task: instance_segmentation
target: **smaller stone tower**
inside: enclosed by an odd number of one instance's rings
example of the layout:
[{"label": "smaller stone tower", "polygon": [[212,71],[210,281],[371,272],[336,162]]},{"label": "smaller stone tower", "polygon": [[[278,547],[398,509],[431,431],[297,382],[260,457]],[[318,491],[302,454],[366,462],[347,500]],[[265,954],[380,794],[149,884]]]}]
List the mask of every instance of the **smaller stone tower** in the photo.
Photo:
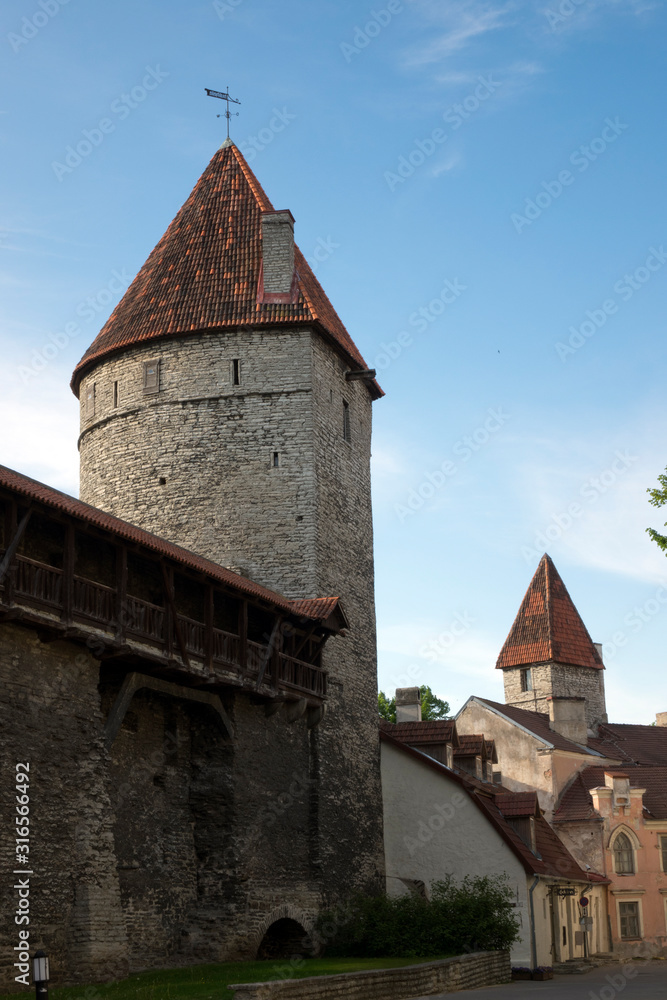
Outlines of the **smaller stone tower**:
[{"label": "smaller stone tower", "polygon": [[545,553],[529,586],[516,618],[499,656],[496,667],[504,672],[505,703],[520,708],[549,714],[553,709],[553,699],[584,699],[587,728],[595,733],[600,723],[607,721],[604,685],[604,667],[600,653],[591,638],[562,580],[549,556]]}]

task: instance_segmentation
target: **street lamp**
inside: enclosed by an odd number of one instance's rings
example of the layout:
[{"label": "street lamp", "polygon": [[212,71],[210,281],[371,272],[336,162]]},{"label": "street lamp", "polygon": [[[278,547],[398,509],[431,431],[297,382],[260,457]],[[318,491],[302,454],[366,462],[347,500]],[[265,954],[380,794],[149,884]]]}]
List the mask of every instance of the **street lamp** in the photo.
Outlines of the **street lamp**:
[{"label": "street lamp", "polygon": [[36,988],[36,997],[40,1000],[48,1000],[49,962],[48,958],[44,951],[40,950],[35,953],[33,960],[33,978]]}]

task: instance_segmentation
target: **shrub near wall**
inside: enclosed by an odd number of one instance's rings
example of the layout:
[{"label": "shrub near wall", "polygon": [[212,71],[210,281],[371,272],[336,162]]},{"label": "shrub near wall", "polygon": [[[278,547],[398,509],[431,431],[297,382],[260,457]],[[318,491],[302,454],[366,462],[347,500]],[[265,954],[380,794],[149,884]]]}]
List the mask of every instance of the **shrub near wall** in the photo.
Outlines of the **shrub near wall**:
[{"label": "shrub near wall", "polygon": [[468,876],[458,883],[451,877],[432,885],[430,901],[412,894],[394,898],[381,895],[370,897],[357,895],[343,908],[336,908],[321,916],[318,926],[319,938],[327,942],[327,954],[354,957],[424,957],[461,954],[482,951],[508,950],[518,938],[518,923],[514,913],[514,898],[506,877]]}]

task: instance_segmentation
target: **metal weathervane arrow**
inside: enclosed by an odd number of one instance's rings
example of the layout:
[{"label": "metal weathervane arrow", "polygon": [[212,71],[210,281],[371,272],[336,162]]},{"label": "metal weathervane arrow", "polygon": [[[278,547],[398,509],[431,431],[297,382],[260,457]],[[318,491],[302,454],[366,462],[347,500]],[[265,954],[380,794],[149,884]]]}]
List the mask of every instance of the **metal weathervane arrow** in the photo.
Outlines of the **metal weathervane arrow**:
[{"label": "metal weathervane arrow", "polygon": [[230,112],[229,106],[230,102],[240,105],[241,102],[233,98],[231,98],[228,92],[221,92],[205,88],[206,92],[208,96],[224,100],[227,102],[227,107],[226,112],[216,117],[225,117],[227,120],[227,138],[229,141],[230,135],[230,120],[232,116],[238,116],[240,112]]}]

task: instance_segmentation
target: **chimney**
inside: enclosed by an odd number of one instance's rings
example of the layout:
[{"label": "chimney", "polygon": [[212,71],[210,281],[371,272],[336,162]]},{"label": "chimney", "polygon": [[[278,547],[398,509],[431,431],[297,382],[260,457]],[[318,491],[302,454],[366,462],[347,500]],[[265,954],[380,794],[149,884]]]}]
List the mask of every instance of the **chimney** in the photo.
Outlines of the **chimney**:
[{"label": "chimney", "polygon": [[656,713],[656,726],[661,727],[667,727],[667,712]]},{"label": "chimney", "polygon": [[629,805],[631,796],[630,781],[629,777],[626,773],[618,772],[605,772],[605,786],[613,790],[613,797],[614,805]]},{"label": "chimney", "polygon": [[561,697],[553,696],[548,699],[550,727],[551,730],[575,742],[585,746],[587,742],[586,701],[584,697]]},{"label": "chimney", "polygon": [[289,303],[292,299],[294,276],[294,218],[289,210],[263,212],[261,219],[262,237],[262,269],[258,298],[259,302],[282,302]]},{"label": "chimney", "polygon": [[396,689],[396,719],[397,723],[406,722],[421,722],[421,696],[419,687],[406,688]]}]

